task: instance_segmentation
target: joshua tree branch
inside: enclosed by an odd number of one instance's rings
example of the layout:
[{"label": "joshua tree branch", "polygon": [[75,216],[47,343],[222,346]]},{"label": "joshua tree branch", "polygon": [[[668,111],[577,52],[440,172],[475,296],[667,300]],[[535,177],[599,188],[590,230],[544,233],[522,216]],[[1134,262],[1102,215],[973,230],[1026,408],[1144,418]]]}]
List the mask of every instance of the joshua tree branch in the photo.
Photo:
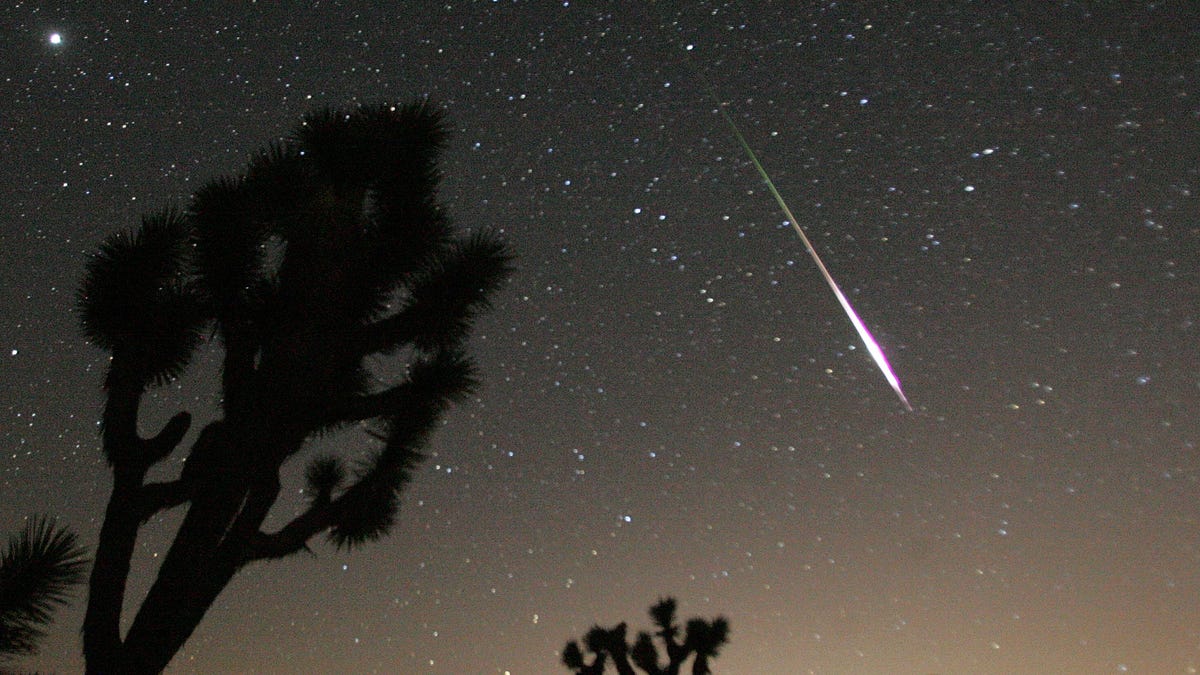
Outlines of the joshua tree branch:
[{"label": "joshua tree branch", "polygon": [[189,430],[192,418],[189,412],[183,411],[173,416],[158,434],[143,442],[144,457],[148,467],[164,459],[172,453]]},{"label": "joshua tree branch", "polygon": [[187,412],[179,412],[171,418],[159,433],[148,439],[141,439],[137,434],[138,417],[144,385],[134,377],[127,373],[122,360],[115,356],[107,380],[107,393],[103,419],[103,443],[111,465],[124,464],[131,467],[136,466],[146,469],[170,455],[178,445],[190,427],[191,415]]},{"label": "joshua tree branch", "polygon": [[343,491],[338,498],[332,500],[322,499],[313,502],[307,510],[294,518],[281,529],[273,533],[259,532],[247,538],[242,558],[242,565],[256,560],[282,558],[305,549],[309,540],[314,536],[334,526],[340,516],[365,493],[369,494],[377,491],[394,489],[389,472],[371,471]]},{"label": "joshua tree branch", "polygon": [[329,528],[333,521],[334,507],[335,502],[315,504],[295,518],[278,531],[271,534],[260,532],[248,542],[244,558],[246,563],[264,559],[275,559],[288,556],[306,548],[308,540],[317,534]]},{"label": "joshua tree branch", "polygon": [[149,483],[142,486],[139,492],[139,501],[140,507],[139,522],[144,522],[156,513],[160,511],[166,510],[187,502],[192,497],[192,492],[188,485],[182,480],[174,480],[174,481]]}]

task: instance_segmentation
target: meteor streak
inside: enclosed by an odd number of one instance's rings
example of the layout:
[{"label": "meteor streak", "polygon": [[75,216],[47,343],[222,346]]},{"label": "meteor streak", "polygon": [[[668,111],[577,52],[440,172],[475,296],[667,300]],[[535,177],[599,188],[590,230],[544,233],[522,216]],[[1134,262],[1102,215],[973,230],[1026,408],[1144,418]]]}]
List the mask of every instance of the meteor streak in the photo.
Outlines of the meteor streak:
[{"label": "meteor streak", "polygon": [[867,350],[907,411],[912,412],[913,408],[902,390],[899,380],[893,372],[882,350],[856,312],[830,273],[769,176],[765,169],[716,94],[710,87],[710,92],[717,101],[718,109],[739,143],[746,153],[777,203],[783,211],[828,285],[835,295],[859,335]]}]

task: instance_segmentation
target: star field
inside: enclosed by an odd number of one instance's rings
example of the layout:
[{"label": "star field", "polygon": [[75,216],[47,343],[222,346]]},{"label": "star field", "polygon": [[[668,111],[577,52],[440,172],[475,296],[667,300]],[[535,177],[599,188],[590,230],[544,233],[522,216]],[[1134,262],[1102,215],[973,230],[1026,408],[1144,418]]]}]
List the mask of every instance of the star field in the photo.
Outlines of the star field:
[{"label": "star field", "polygon": [[[594,623],[649,626],[644,610],[662,594],[679,598],[682,617],[727,615],[733,636],[713,665],[718,673],[1184,673],[1200,671],[1200,351],[1200,207],[1200,8],[1189,2],[657,2],[464,2],[321,2],[298,8],[258,2],[225,13],[194,3],[13,3],[0,10],[7,55],[0,65],[0,531],[16,531],[28,513],[55,513],[94,547],[111,479],[99,450],[98,422],[105,354],[83,342],[72,309],[85,258],[107,234],[188,196],[209,178],[232,171],[313,108],[429,96],[453,123],[441,193],[456,223],[501,229],[518,255],[516,275],[478,326],[472,346],[484,385],[448,416],[404,501],[396,534],[352,554],[315,541],[314,554],[250,567],[235,579],[170,668],[175,673],[562,673],[558,651]],[[709,84],[747,137],[819,252],[888,355],[917,412],[905,413],[720,116]],[[147,428],[186,408],[203,421],[213,415],[214,354],[208,352],[187,376],[153,394]],[[82,595],[58,617],[41,654],[19,662],[29,670],[79,672]],[[180,514],[147,527],[134,563],[152,568]],[[297,480],[277,522],[301,505]],[[145,571],[130,583],[135,597],[150,584]]]}]

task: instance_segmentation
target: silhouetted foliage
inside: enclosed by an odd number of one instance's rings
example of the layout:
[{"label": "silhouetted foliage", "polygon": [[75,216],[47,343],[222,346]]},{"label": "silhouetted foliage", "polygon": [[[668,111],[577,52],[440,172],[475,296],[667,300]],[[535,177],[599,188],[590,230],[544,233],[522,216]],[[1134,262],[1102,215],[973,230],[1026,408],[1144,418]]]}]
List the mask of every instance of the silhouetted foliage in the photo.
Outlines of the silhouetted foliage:
[{"label": "silhouetted foliage", "polygon": [[[97,548],[83,633],[88,673],[157,673],[164,669],[234,574],[248,563],[295,554],[322,532],[338,547],[354,547],[387,535],[397,515],[400,492],[424,457],[423,450],[444,412],[473,391],[474,367],[464,351],[472,323],[509,275],[511,256],[499,237],[482,229],[466,236],[451,225],[437,199],[437,156],[446,138],[441,113],[421,104],[320,111],[306,117],[288,140],[272,144],[252,158],[244,174],[212,180],[197,191],[186,210],[171,209],[144,219],[138,229],[109,236],[87,265],[78,300],[84,335],[110,354],[102,419],[103,448],[115,480]],[[211,339],[222,349],[219,398],[222,416],[199,431],[177,480],[146,482],[147,471],[173,453],[190,427],[191,414],[180,411],[153,437],[138,436],[138,414],[143,394],[183,373],[199,346]],[[311,458],[305,476],[308,507],[276,532],[261,529],[281,490],[280,470],[322,432],[357,425],[378,443],[375,450],[355,460],[333,454]],[[186,515],[149,591],[122,638],[121,614],[132,555],[140,526],[159,511],[185,505]]]},{"label": "silhouetted foliage", "polygon": [[[686,661],[693,657],[691,673],[695,675],[708,675],[711,671],[709,661],[717,656],[720,648],[728,642],[729,624],[723,616],[709,621],[697,618],[687,621],[683,639],[679,641],[680,627],[675,623],[676,601],[672,598],[663,598],[649,610],[649,614],[657,629],[654,633],[639,632],[632,646],[626,642],[627,627],[624,622],[608,630],[596,625],[585,635],[583,648],[577,641],[569,641],[563,650],[562,663],[577,675],[602,675],[610,659],[619,675],[636,675],[635,666],[648,675],[679,675]],[[666,663],[661,662],[655,636],[662,643],[665,651]],[[591,661],[586,660],[590,653]]]},{"label": "silhouetted foliage", "polygon": [[84,549],[79,546],[75,534],[43,516],[28,519],[21,533],[11,535],[0,558],[0,661],[20,655],[34,654],[56,607],[66,603],[71,587],[84,581],[87,562]]}]

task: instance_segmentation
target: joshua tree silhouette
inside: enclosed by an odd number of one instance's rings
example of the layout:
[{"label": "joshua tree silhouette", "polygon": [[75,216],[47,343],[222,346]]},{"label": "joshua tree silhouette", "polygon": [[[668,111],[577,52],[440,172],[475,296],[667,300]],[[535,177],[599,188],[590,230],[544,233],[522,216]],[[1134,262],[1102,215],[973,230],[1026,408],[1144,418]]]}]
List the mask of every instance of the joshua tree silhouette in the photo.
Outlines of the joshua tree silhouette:
[{"label": "joshua tree silhouette", "polygon": [[[679,675],[687,659],[694,655],[691,671],[693,675],[707,675],[712,672],[708,661],[716,657],[721,646],[728,642],[729,624],[725,617],[717,617],[711,621],[695,618],[687,622],[683,640],[679,641],[680,627],[675,623],[676,601],[672,598],[664,598],[652,607],[649,613],[658,630],[652,635],[647,632],[639,632],[632,647],[626,641],[627,626],[624,622],[608,630],[596,625],[585,635],[583,648],[575,641],[568,642],[563,652],[562,663],[578,675],[602,675],[610,658],[619,675],[636,675],[635,666],[648,675]],[[660,639],[666,651],[667,664],[660,664],[660,656],[654,641],[654,635]],[[589,664],[585,657],[585,651],[593,656]]]},{"label": "joshua tree silhouette", "polygon": [[85,552],[78,544],[75,534],[43,516],[27,519],[24,529],[18,534],[10,535],[7,545],[0,557],[0,661],[19,655],[34,654],[56,607],[66,603],[70,588],[84,580],[87,562]]},{"label": "joshua tree silhouette", "polygon": [[[164,669],[234,574],[251,562],[293,555],[323,531],[338,547],[353,547],[387,534],[398,511],[398,499],[443,412],[470,393],[476,379],[464,348],[473,320],[508,276],[511,256],[498,236],[481,230],[467,237],[452,227],[436,199],[436,158],[446,136],[440,113],[422,103],[320,111],[306,117],[288,140],[271,145],[254,157],[242,175],[217,179],[200,188],[185,211],[171,209],[143,219],[140,229],[111,235],[89,262],[78,300],[84,334],[93,344],[111,352],[102,418],[102,444],[115,481],[98,542],[83,633],[88,673],[157,673]],[[222,415],[198,433],[177,480],[146,482],[147,471],[174,452],[190,426],[191,414],[181,411],[151,438],[138,436],[138,408],[145,392],[178,376],[207,337],[222,348],[219,397]],[[330,455],[308,459],[306,509],[276,532],[261,529],[281,490],[280,471],[317,434],[356,425],[378,441],[378,449],[349,468],[344,457]],[[183,504],[188,509],[154,582],[123,637],[120,633],[122,604],[139,527],[154,514]]]}]

